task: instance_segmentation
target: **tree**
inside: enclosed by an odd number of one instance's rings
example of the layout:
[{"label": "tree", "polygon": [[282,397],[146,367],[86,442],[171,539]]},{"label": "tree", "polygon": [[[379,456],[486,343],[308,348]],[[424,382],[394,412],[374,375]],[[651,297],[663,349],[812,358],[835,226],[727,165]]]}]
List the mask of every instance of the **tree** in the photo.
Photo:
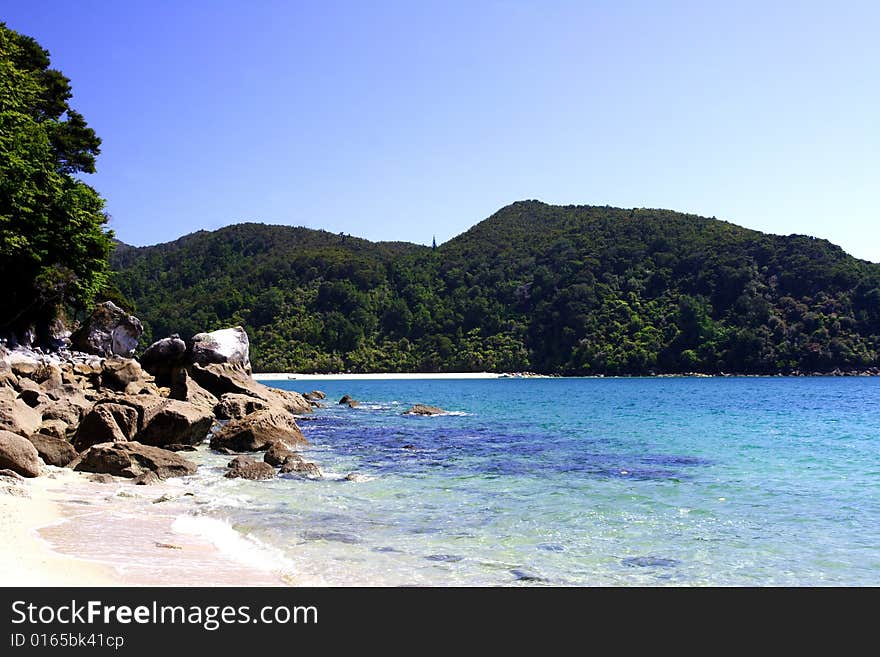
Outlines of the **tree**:
[{"label": "tree", "polygon": [[112,233],[103,229],[107,219],[103,211],[104,202],[97,192],[75,175],[94,172],[101,141],[82,116],[68,104],[72,95],[69,78],[50,67],[49,53],[32,38],[13,31],[0,22],[0,279],[4,284],[4,301],[0,315],[0,332],[17,332],[33,324],[44,338],[49,322],[65,304],[79,309],[90,304],[107,283]]}]

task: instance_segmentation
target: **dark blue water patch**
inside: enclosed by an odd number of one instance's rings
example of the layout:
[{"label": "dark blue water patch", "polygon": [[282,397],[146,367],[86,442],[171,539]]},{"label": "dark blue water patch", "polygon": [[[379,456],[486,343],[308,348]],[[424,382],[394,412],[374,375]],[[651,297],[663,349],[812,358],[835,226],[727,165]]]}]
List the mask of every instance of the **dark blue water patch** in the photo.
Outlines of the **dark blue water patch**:
[{"label": "dark blue water patch", "polygon": [[423,557],[430,561],[452,563],[462,561],[464,557],[459,555],[445,554],[434,554]]},{"label": "dark blue water patch", "polygon": [[621,559],[621,564],[628,567],[659,568],[671,568],[679,566],[681,562],[676,559],[652,556],[640,556],[638,557],[630,557]]},{"label": "dark blue water patch", "polygon": [[349,544],[356,544],[361,542],[360,538],[354,535],[341,532],[329,531],[308,530],[301,533],[301,537],[307,541],[319,541],[319,540]]},{"label": "dark blue water patch", "polygon": [[536,546],[538,550],[550,552],[562,552],[566,551],[565,546],[557,543],[541,543]]},{"label": "dark blue water patch", "polygon": [[508,572],[515,577],[516,581],[525,582],[531,582],[538,583],[547,582],[547,580],[522,569],[512,569]]}]

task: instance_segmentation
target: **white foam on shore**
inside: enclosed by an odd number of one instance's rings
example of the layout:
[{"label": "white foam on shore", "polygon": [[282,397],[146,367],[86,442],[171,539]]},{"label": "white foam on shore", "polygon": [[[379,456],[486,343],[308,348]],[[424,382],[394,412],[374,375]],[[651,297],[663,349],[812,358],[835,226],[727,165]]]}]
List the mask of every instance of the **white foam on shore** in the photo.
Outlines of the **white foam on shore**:
[{"label": "white foam on shore", "polygon": [[233,528],[229,522],[218,518],[206,516],[181,515],[175,518],[171,527],[172,531],[181,534],[197,536],[206,539],[225,555],[248,567],[269,572],[277,572],[284,576],[293,576],[296,570],[293,563],[279,550],[268,546],[251,536],[247,536]]}]

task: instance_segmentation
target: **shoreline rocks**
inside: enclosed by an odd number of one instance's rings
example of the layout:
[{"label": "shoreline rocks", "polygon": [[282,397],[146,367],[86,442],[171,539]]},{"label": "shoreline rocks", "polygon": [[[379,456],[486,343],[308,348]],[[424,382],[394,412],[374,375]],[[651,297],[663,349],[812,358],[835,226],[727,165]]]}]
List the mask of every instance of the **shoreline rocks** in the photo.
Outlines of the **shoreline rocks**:
[{"label": "shoreline rocks", "polygon": [[433,406],[421,404],[415,404],[403,413],[403,415],[410,415],[429,416],[442,415],[448,413],[444,409]]},{"label": "shoreline rocks", "polygon": [[[180,455],[211,438],[210,447],[221,452],[256,452],[273,450],[274,462],[263,460],[236,476],[263,479],[295,455],[294,448],[309,445],[296,422],[295,414],[311,413],[311,403],[298,393],[270,388],[254,380],[250,373],[247,336],[240,327],[194,336],[190,349],[177,335],[156,342],[147,349],[145,364],[116,352],[129,353],[139,322],[109,303],[100,305],[77,337],[100,355],[66,351],[48,354],[38,349],[18,348],[11,352],[0,344],[0,467],[27,477],[40,476],[42,466],[65,467],[100,478],[125,477],[141,484],[194,473],[197,466]],[[298,467],[315,475],[317,465]]]}]

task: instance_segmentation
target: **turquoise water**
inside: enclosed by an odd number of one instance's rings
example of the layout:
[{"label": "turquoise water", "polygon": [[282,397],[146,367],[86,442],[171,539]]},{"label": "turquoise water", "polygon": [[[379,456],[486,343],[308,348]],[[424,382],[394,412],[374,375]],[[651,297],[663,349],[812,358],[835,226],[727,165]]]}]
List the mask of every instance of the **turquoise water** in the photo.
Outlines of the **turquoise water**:
[{"label": "turquoise water", "polygon": [[[326,406],[300,424],[313,446],[307,453],[329,476],[321,482],[282,478],[268,482],[213,479],[213,512],[274,550],[296,581],[307,584],[462,585],[879,585],[880,569],[880,380],[867,378],[674,378],[666,379],[575,379],[270,382],[302,393],[316,386],[327,393]],[[432,417],[402,416],[403,409],[416,402],[437,405],[456,414]],[[362,401],[355,410],[332,403],[346,393]],[[204,454],[204,465],[221,469],[228,457]],[[357,482],[340,478],[351,471],[362,475]]]}]

